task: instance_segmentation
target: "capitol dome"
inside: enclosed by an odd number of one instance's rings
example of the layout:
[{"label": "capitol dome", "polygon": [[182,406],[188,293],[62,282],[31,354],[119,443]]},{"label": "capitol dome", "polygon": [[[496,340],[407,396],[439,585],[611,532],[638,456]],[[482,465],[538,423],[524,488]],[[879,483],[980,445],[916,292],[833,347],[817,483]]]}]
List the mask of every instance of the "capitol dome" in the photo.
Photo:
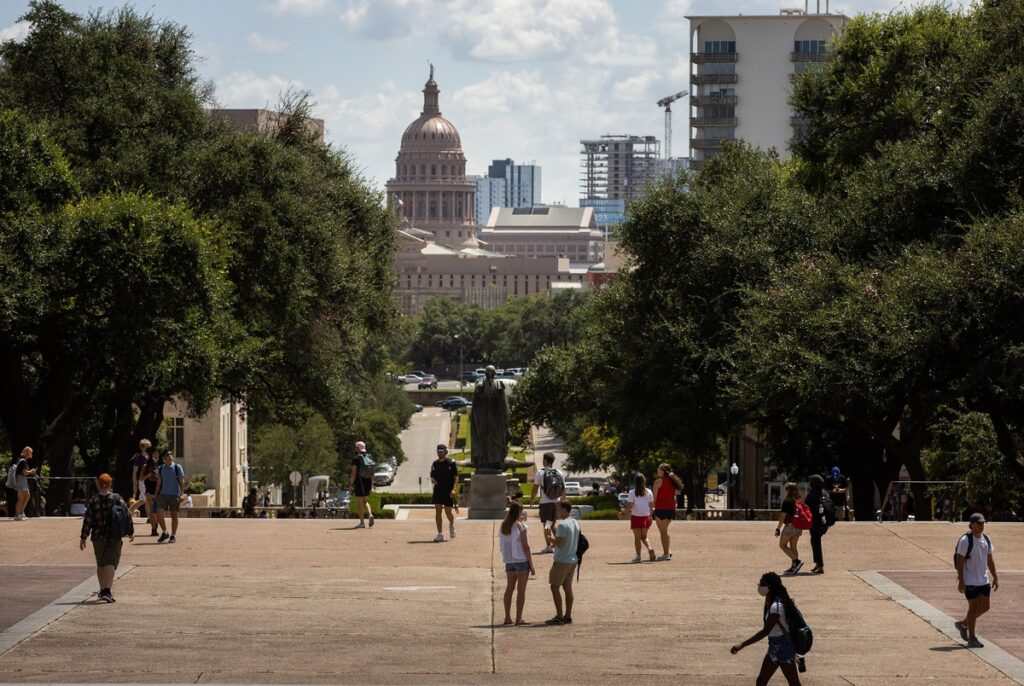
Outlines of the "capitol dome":
[{"label": "capitol dome", "polygon": [[475,182],[465,180],[466,159],[462,149],[459,132],[451,122],[442,116],[439,106],[439,90],[431,66],[428,80],[423,89],[423,108],[418,118],[408,125],[402,135],[399,151],[395,161],[395,176],[387,184],[389,200],[408,225],[431,232],[438,243],[449,246],[476,247]]}]

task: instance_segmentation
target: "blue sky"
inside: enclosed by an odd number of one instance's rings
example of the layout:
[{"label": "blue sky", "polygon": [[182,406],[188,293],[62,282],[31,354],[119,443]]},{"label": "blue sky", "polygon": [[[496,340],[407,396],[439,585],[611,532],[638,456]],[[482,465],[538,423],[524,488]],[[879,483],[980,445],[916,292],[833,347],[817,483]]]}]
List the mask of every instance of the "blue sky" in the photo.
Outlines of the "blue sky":
[{"label": "blue sky", "polygon": [[[663,136],[663,114],[654,102],[660,97],[687,88],[687,14],[777,14],[780,1],[744,0],[150,0],[134,4],[138,9],[187,26],[193,34],[201,74],[216,85],[217,98],[224,107],[270,107],[290,84],[311,91],[317,116],[325,119],[328,141],[347,150],[370,184],[380,187],[391,176],[401,133],[420,111],[428,61],[433,61],[441,93],[441,111],[460,130],[469,173],[484,174],[491,159],[509,157],[543,166],[543,201],[578,204],[578,141],[611,132]],[[0,1],[0,39],[21,37],[28,28],[17,21],[28,2]],[[905,4],[895,0],[837,0],[831,3],[832,12],[886,11]],[[73,12],[117,8],[124,3],[66,0],[61,4]],[[685,152],[683,109],[678,112],[674,153]]]}]

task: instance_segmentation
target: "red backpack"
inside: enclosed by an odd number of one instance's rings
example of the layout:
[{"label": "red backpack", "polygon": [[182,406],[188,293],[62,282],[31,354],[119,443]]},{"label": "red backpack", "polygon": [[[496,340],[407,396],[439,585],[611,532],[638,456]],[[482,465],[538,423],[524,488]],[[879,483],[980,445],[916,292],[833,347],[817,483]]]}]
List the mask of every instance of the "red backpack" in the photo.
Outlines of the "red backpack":
[{"label": "red backpack", "polygon": [[810,530],[812,526],[812,514],[805,502],[801,500],[795,504],[795,511],[792,517],[791,522],[794,527],[800,530]]}]

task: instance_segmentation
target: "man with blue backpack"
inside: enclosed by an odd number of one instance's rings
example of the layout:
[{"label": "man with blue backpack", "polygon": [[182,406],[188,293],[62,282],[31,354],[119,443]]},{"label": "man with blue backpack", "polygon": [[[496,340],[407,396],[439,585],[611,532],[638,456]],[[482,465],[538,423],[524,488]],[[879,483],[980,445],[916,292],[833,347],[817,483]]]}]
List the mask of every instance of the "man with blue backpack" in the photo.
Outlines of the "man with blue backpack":
[{"label": "man with blue backpack", "polygon": [[80,536],[80,550],[84,550],[88,539],[92,541],[97,568],[97,578],[100,586],[99,599],[107,603],[115,602],[111,592],[111,588],[122,551],[123,539],[126,535],[130,541],[134,541],[134,525],[126,503],[120,495],[112,492],[112,477],[108,474],[101,474],[96,481],[98,492],[91,497],[86,510]]},{"label": "man with blue backpack", "polygon": [[954,556],[954,564],[957,571],[959,592],[964,594],[968,602],[968,611],[965,620],[955,622],[955,627],[969,648],[980,648],[984,645],[978,640],[975,630],[977,618],[988,611],[990,606],[990,593],[998,589],[998,578],[993,556],[994,547],[988,535],[983,532],[986,522],[984,515],[980,513],[975,513],[970,516],[969,531],[959,537]]}]

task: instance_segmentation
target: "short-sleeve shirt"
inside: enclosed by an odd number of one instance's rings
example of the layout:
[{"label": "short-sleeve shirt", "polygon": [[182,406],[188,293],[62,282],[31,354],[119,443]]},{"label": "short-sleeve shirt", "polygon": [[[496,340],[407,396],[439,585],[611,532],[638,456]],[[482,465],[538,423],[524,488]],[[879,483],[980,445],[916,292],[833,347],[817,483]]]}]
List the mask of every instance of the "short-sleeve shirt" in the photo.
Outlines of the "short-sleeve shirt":
[{"label": "short-sleeve shirt", "polygon": [[17,476],[23,476],[25,471],[29,468],[28,461],[24,458],[18,458],[15,472]]},{"label": "short-sleeve shirt", "polygon": [[557,502],[557,499],[553,499],[547,496],[543,488],[544,477],[544,473],[549,469],[553,470],[561,474],[556,468],[552,467],[548,468],[546,467],[537,471],[534,480],[535,490],[539,491],[540,495],[540,504],[543,505]]},{"label": "short-sleeve shirt", "polygon": [[775,637],[787,635],[789,631],[788,623],[783,605],[781,601],[775,600],[768,609],[767,615],[777,614],[779,618],[778,622],[773,627],[769,634],[770,637]]},{"label": "short-sleeve shirt", "polygon": [[158,467],[162,464],[158,457],[152,456],[147,456],[146,463],[150,471],[146,477],[145,481],[156,481]]},{"label": "short-sleeve shirt", "polygon": [[141,477],[143,473],[144,469],[148,462],[147,456],[140,452],[134,454],[131,459],[131,464],[137,468],[137,476]]},{"label": "short-sleeve shirt", "polygon": [[628,503],[632,505],[631,516],[643,517],[647,517],[651,515],[651,509],[653,501],[653,492],[647,488],[642,496],[637,496],[635,489],[630,489],[628,496]]},{"label": "short-sleeve shirt", "polygon": [[[990,583],[988,568],[988,558],[994,551],[994,546],[986,536],[974,537],[974,544],[969,558],[965,559],[963,564],[964,570],[964,583],[968,586],[983,586]],[[966,557],[969,543],[967,535],[962,535],[958,542],[955,554]]]},{"label": "short-sleeve shirt", "polygon": [[787,524],[791,522],[792,518],[796,511],[796,502],[792,499],[787,498],[781,503],[780,512],[781,512],[786,514],[785,521]]},{"label": "short-sleeve shirt", "polygon": [[454,461],[450,459],[441,460],[437,459],[432,463],[430,471],[430,477],[435,480],[437,489],[444,492],[449,492],[453,490],[458,472],[458,468]]},{"label": "short-sleeve shirt", "polygon": [[555,550],[553,558],[555,562],[574,564],[578,563],[576,552],[579,540],[580,530],[579,523],[570,517],[565,519],[559,520],[556,526],[556,538],[566,539]]},{"label": "short-sleeve shirt", "polygon": [[184,477],[184,471],[181,465],[176,463],[172,463],[168,465],[161,465],[158,469],[158,473],[161,479],[161,487],[158,495],[181,496],[181,491],[179,477]]},{"label": "short-sleeve shirt", "polygon": [[499,527],[499,546],[504,563],[526,562],[527,560],[521,537],[522,533],[528,531],[528,527],[524,522],[516,521],[513,526],[511,533],[507,535],[501,532]]}]

